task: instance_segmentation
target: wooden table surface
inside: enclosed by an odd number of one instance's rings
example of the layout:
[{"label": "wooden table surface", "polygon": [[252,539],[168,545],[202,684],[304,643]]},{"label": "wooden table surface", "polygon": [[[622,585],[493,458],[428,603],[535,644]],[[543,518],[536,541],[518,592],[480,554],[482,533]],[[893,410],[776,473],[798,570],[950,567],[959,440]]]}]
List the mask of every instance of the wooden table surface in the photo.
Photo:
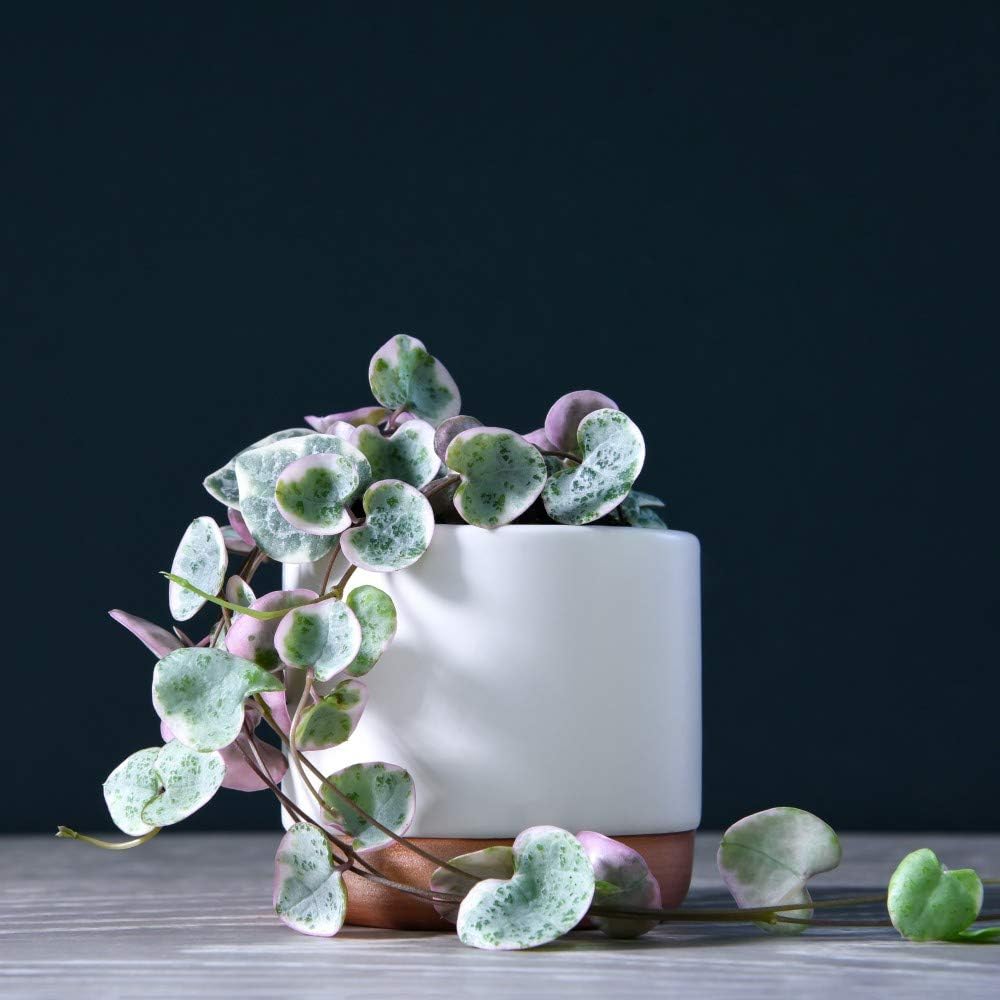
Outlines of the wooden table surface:
[{"label": "wooden table surface", "polygon": [[[439,998],[467,996],[524,1000],[549,997],[672,998],[873,997],[996,998],[1000,996],[1000,946],[903,943],[892,929],[813,930],[797,938],[776,938],[746,926],[669,925],[636,942],[612,942],[593,932],[578,933],[544,949],[518,953],[483,953],[462,946],[454,935],[345,928],[336,939],[307,938],[282,927],[270,911],[271,869],[278,835],[167,833],[141,848],[118,854],[41,836],[0,838],[0,996],[21,998],[175,1000],[188,997],[263,998]],[[817,896],[884,887],[896,861],[910,849],[929,845],[949,867],[974,866],[984,875],[1000,875],[1000,836],[847,834],[843,838],[845,860],[839,870],[816,880]],[[714,865],[715,834],[699,834],[691,901],[705,902],[725,899]],[[990,889],[986,905],[1000,909],[1000,890]]]}]

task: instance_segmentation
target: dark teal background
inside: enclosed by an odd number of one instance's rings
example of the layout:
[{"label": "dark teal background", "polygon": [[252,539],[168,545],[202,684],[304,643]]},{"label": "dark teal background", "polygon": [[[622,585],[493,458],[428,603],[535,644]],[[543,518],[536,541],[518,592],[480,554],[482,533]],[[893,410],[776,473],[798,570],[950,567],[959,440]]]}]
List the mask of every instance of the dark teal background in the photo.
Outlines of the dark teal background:
[{"label": "dark teal background", "polygon": [[[237,448],[304,415],[367,403],[366,361],[393,332],[413,332],[444,360],[461,386],[469,413],[527,432],[560,393],[586,385],[610,393],[645,431],[650,452],[640,485],[667,498],[669,524],[698,533],[704,552],[705,824],[718,827],[761,807],[790,802],[816,811],[838,828],[1000,828],[997,771],[998,638],[997,335],[1000,28],[996,4],[520,4],[295,5],[291,4],[48,5],[3,21],[2,298],[7,436],[6,759],[5,829],[106,828],[100,781],[125,755],[158,739],[148,695],[152,657],[103,613],[114,605],[167,623],[165,568],[190,518],[219,511],[199,483]],[[190,825],[274,827],[277,813],[265,797],[224,793]],[[607,663],[609,682],[629,664]]]}]

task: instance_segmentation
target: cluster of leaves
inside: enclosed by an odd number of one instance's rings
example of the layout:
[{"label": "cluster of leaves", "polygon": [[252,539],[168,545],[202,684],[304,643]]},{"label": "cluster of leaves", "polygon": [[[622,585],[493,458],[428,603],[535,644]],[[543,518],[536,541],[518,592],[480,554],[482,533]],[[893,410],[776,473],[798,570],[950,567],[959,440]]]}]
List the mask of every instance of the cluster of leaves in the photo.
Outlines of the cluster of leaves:
[{"label": "cluster of leaves", "polygon": [[[273,904],[281,921],[307,934],[336,934],[347,915],[346,871],[423,897],[456,926],[462,942],[487,949],[530,948],[551,941],[588,919],[610,937],[637,937],[665,918],[656,881],[639,853],[594,831],[573,834],[547,825],[526,830],[508,847],[495,847],[448,860],[433,858],[405,836],[415,813],[414,784],[404,767],[384,761],[359,762],[330,775],[320,772],[306,753],[342,745],[356,729],[369,699],[363,677],[374,668],[396,634],[397,612],[390,595],[368,583],[347,588],[355,569],[385,574],[407,569],[429,549],[436,523],[456,519],[486,529],[524,519],[661,528],[661,500],[633,488],[646,456],[642,433],[611,398],[590,390],[567,393],[550,408],[543,427],[524,435],[463,415],[457,386],[443,365],[416,338],[396,336],[374,354],[368,376],[377,405],[305,419],[310,426],[279,431],[249,445],[204,481],[205,489],[227,508],[228,525],[198,516],[184,532],[168,576],[168,608],[176,622],[187,622],[209,603],[221,609],[218,621],[199,642],[119,610],[110,613],[154,654],[152,692],[163,744],[138,750],[113,770],[103,787],[112,821],[133,840],[115,848],[141,843],[205,805],[220,788],[274,792],[295,821],[278,847]],[[746,819],[728,831],[719,855],[719,866],[740,907],[772,908],[760,918],[767,929],[799,929],[811,913],[805,880],[840,860],[836,837],[820,820],[795,810],[774,810]],[[945,872],[928,851],[902,865],[890,887],[890,910],[903,935],[916,939],[966,934],[980,910],[971,873]],[[254,594],[253,575],[267,558],[287,564],[327,560],[322,592],[300,589]],[[371,852],[393,840],[440,864],[427,887],[396,884],[377,869]],[[291,767],[318,807],[308,816],[279,786]],[[229,574],[230,552],[247,556],[237,573]],[[337,561],[345,567],[338,582],[326,589]],[[62,835],[98,842],[61,827]],[[279,745],[261,737],[265,724]]]}]

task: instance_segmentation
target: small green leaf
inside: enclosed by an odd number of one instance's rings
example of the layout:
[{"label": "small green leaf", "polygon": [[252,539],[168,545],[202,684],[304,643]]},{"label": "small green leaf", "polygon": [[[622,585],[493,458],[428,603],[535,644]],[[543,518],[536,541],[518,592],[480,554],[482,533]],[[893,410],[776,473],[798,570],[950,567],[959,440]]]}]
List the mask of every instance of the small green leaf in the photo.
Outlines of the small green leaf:
[{"label": "small green leaf", "polygon": [[642,467],[645,455],[644,439],[637,426],[621,411],[607,408],[593,411],[580,422],[577,435],[583,462],[552,475],[545,486],[542,496],[546,511],[555,521],[566,524],[583,525],[598,519],[615,508],[626,498]]},{"label": "small green leaf", "polygon": [[316,750],[334,747],[346,741],[353,732],[361,716],[367,701],[367,687],[357,680],[344,680],[337,685],[334,690],[304,711],[295,732],[295,742],[298,748],[304,750]]},{"label": "small green leaf", "polygon": [[914,941],[941,941],[954,940],[974,922],[980,911],[983,899],[983,885],[977,873],[971,869],[949,870],[943,866],[933,851],[925,848],[910,853],[901,861],[889,882],[887,905],[891,921],[902,936]]},{"label": "small green leaf", "polygon": [[636,527],[654,529],[664,529],[668,526],[652,508],[663,508],[666,504],[651,494],[632,489],[622,502],[619,509],[623,518],[627,524]]},{"label": "small green leaf", "polygon": [[226,774],[226,769],[222,756],[217,752],[200,753],[185,746],[175,738],[165,745],[158,753],[155,768],[162,788],[142,809],[142,820],[154,826],[163,827],[179,822],[206,804],[221,786]]},{"label": "small green leaf", "polygon": [[349,804],[354,803],[364,812],[395,833],[401,835],[410,827],[415,811],[415,796],[412,778],[406,770],[396,765],[380,762],[354,764],[328,777],[349,802],[338,796],[324,783],[320,788],[326,804],[326,812],[331,823],[354,839],[352,845],[356,850],[374,849],[390,842],[392,838],[378,829]]},{"label": "small green leaf", "polygon": [[[195,587],[204,592],[215,594],[222,588],[228,563],[228,555],[222,534],[216,522],[211,517],[198,517],[188,526],[175,553],[171,569],[173,575],[185,578]],[[193,617],[205,604],[205,599],[192,590],[180,586],[171,580],[168,586],[169,607],[172,615],[176,621],[184,621]]]},{"label": "small green leaf", "polygon": [[309,428],[292,428],[273,433],[253,443],[215,472],[211,474],[204,480],[203,485],[210,495],[230,508],[240,510],[239,491],[236,477],[235,462],[239,455],[258,447],[266,446],[275,442],[313,434]]},{"label": "small green leaf", "polygon": [[290,464],[281,472],[276,484],[274,497],[277,507],[283,518],[297,530],[313,535],[327,536],[338,534],[353,523],[351,516],[345,505],[351,502],[356,495],[360,484],[360,464],[350,456],[328,452],[305,455]]},{"label": "small green leaf", "polygon": [[506,524],[525,512],[541,493],[546,481],[546,464],[538,449],[512,431],[494,427],[472,428],[459,434],[451,441],[446,454],[448,467],[463,478],[454,495],[455,507],[466,522],[479,527],[490,528]]},{"label": "small green leaf", "polygon": [[244,699],[256,693],[282,690],[281,682],[255,664],[219,649],[198,647],[187,647],[173,651],[155,665],[153,680],[153,702],[159,716],[167,724],[174,736],[191,749],[202,751],[218,750],[230,744],[240,732],[244,717]]},{"label": "small green leaf", "polygon": [[354,443],[370,462],[373,481],[392,479],[400,480],[418,489],[432,482],[440,467],[440,461],[434,450],[435,429],[423,420],[413,419],[404,423],[389,437],[383,437],[377,427],[361,426],[356,430]]},{"label": "small green leaf", "polygon": [[383,406],[391,410],[404,409],[436,426],[445,419],[458,414],[461,406],[460,394],[454,380],[442,364],[429,354],[421,341],[407,335],[397,335],[380,348],[371,359],[369,370],[369,381],[374,396]]},{"label": "small green leaf", "polygon": [[359,489],[370,481],[370,468],[364,456],[351,445],[339,438],[331,435],[309,434],[304,436],[277,442],[245,452],[236,458],[236,476],[239,487],[241,512],[249,530],[264,553],[277,561],[295,563],[315,561],[328,554],[337,542],[333,536],[311,534],[294,528],[278,509],[275,492],[280,477],[287,467],[297,460],[312,454],[331,454],[340,456],[357,465]]},{"label": "small green leaf", "polygon": [[552,826],[537,826],[523,831],[513,843],[514,875],[507,880],[489,879],[476,884],[461,903],[457,919],[457,930],[461,942],[481,949],[496,950],[527,949],[547,944],[571,930],[585,915],[591,904],[595,889],[595,878],[583,846],[568,832]]},{"label": "small green leaf", "polygon": [[392,599],[383,591],[371,585],[362,585],[353,589],[344,600],[355,614],[361,627],[361,645],[357,655],[347,669],[350,674],[357,677],[366,675],[377,662],[388,647],[395,635],[397,626],[397,612]]},{"label": "small green leaf", "polygon": [[[446,868],[438,868],[432,873],[429,883],[430,889],[436,892],[462,895],[467,894],[477,880],[492,879],[509,880],[514,874],[514,857],[512,847],[499,845],[458,856],[450,859],[450,864],[469,874],[473,879],[465,878]],[[441,917],[453,924],[457,921],[460,902],[440,901],[433,904]]]},{"label": "small green leaf", "polygon": [[367,524],[346,530],[341,537],[342,552],[349,561],[360,568],[375,572],[393,572],[407,567],[417,561],[429,546],[434,530],[434,515],[429,503],[422,493],[407,484],[397,480],[384,480],[373,484],[366,492],[363,499],[363,507],[367,517]]},{"label": "small green leaf", "polygon": [[295,823],[280,842],[275,861],[273,903],[276,914],[288,926],[304,934],[316,936],[333,936],[343,927],[347,911],[347,892],[341,873],[335,865],[328,842],[321,830],[311,824]]},{"label": "small green leaf", "polygon": [[[724,835],[717,854],[717,864],[721,875],[740,908],[779,906],[801,902],[806,905],[801,909],[783,912],[782,916],[804,918],[812,916],[811,898],[805,886],[809,878],[816,874],[834,869],[840,863],[841,849],[837,836],[827,824],[812,814],[793,807],[776,807],[744,818],[729,828]],[[805,930],[805,925],[757,920],[758,927],[777,933],[796,934]]]},{"label": "small green leaf", "polygon": [[291,609],[284,617],[275,632],[274,645],[283,662],[296,667],[314,667],[316,678],[321,681],[327,680],[346,667],[356,658],[362,639],[361,627],[354,613],[347,604],[329,597],[321,602]]},{"label": "small green leaf", "polygon": [[1000,942],[1000,926],[990,926],[981,928],[965,930],[956,935],[953,940],[963,942],[981,944],[987,944],[996,942]]}]

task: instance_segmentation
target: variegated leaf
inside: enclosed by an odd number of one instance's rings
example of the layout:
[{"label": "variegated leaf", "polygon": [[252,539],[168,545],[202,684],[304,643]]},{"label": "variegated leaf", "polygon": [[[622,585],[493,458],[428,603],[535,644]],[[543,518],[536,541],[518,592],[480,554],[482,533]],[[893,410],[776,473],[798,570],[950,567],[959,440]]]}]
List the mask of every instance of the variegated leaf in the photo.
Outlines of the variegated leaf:
[{"label": "variegated leaf", "polygon": [[509,523],[529,508],[542,491],[546,481],[546,465],[538,450],[513,431],[492,427],[485,427],[465,431],[456,436],[449,446],[446,459],[449,469],[461,475],[462,481],[454,495],[455,507],[466,522],[479,527],[490,528]]},{"label": "variegated leaf", "polygon": [[367,674],[376,663],[394,638],[397,626],[397,613],[393,601],[384,591],[371,585],[361,585],[350,591],[345,600],[357,618],[361,628],[361,645],[355,660],[346,668],[350,674],[357,677]]},{"label": "variegated leaf", "polygon": [[188,748],[175,738],[158,752],[155,767],[161,787],[158,792],[143,808],[142,820],[152,826],[161,827],[176,824],[199,809],[211,799],[222,784],[227,769],[219,752],[199,752]]},{"label": "variegated leaf", "polygon": [[120,610],[116,609],[109,612],[110,617],[128,630],[154,654],[159,658],[176,649],[181,648],[184,644],[179,638],[157,625],[139,617]]},{"label": "variegated leaf", "polygon": [[596,410],[605,408],[618,410],[617,404],[604,394],[593,390],[578,390],[566,394],[554,403],[547,414],[544,427],[545,438],[554,445],[554,450],[575,453],[579,453],[578,432],[579,425],[585,417]]},{"label": "variegated leaf", "polygon": [[356,496],[360,484],[358,463],[344,455],[329,453],[310,454],[291,463],[281,472],[275,487],[275,502],[282,517],[295,529],[313,535],[336,535],[351,525],[352,519],[345,505]]},{"label": "variegated leaf", "polygon": [[414,419],[403,424],[389,437],[383,437],[377,427],[363,426],[356,429],[354,443],[369,461],[373,481],[392,479],[400,480],[418,489],[424,486],[434,478],[440,467],[440,462],[434,450],[435,429],[424,420]]},{"label": "variegated leaf", "polygon": [[[216,522],[211,517],[200,517],[192,521],[185,532],[174,556],[171,573],[184,578],[200,589],[211,594],[216,594],[222,587],[228,565],[228,556],[223,536]],[[168,586],[170,612],[177,621],[184,621],[193,617],[205,605],[205,599],[171,581]]]},{"label": "variegated leaf", "polygon": [[276,678],[249,661],[222,650],[211,648],[186,647],[170,653],[155,665],[153,680],[153,703],[160,718],[166,722],[177,739],[192,749],[202,751],[218,750],[232,743],[238,735],[243,724],[245,699],[258,692],[280,690],[283,686]]},{"label": "variegated leaf", "polygon": [[353,849],[361,851],[382,846],[393,839],[369,822],[353,804],[396,834],[403,835],[411,824],[415,810],[415,796],[412,778],[406,770],[396,765],[380,762],[354,764],[329,776],[328,781],[333,783],[346,798],[336,795],[325,783],[320,788],[326,804],[327,819],[335,826],[351,837]]},{"label": "variegated leaf", "polygon": [[[472,878],[465,878],[446,868],[437,868],[431,875],[429,886],[434,892],[461,895],[467,894],[477,880],[493,879],[508,880],[514,876],[514,859],[512,847],[499,845],[451,858],[450,864],[469,874]],[[441,917],[452,923],[456,922],[460,906],[459,902],[440,900],[433,905]]]},{"label": "variegated leaf", "polygon": [[407,335],[396,335],[376,352],[369,367],[369,381],[374,396],[387,409],[396,410],[402,407],[435,426],[445,419],[459,413],[461,405],[460,395],[455,381],[441,363],[429,354],[421,341]]},{"label": "variegated leaf", "polygon": [[210,495],[228,507],[239,509],[239,490],[236,477],[235,464],[237,457],[249,450],[292,438],[309,435],[313,432],[307,428],[291,428],[273,433],[253,443],[215,472],[211,474],[204,480],[203,485]]},{"label": "variegated leaf", "polygon": [[321,830],[312,824],[296,823],[288,831],[280,842],[276,856],[273,890],[273,903],[276,914],[286,925],[301,933],[314,936],[333,936],[343,927],[347,911],[347,892],[341,873],[334,863],[329,844]]},{"label": "variegated leaf", "polygon": [[[277,618],[263,621],[247,615],[241,615],[235,618],[227,636],[227,648],[229,652],[252,662],[266,670],[272,670],[280,665],[281,659],[275,647],[275,635],[282,618]],[[250,605],[252,610],[270,612],[298,607],[316,599],[318,595],[313,591],[305,589],[274,591],[261,596]]]},{"label": "variegated leaf", "polygon": [[579,424],[578,439],[582,462],[552,475],[546,484],[542,496],[546,511],[557,522],[574,525],[583,525],[598,519],[618,506],[628,494],[643,465],[645,454],[644,440],[637,426],[621,411],[613,409],[598,409],[588,414]]},{"label": "variegated leaf", "polygon": [[443,463],[446,459],[447,450],[452,440],[459,434],[467,430],[484,426],[477,418],[466,415],[456,415],[445,420],[436,428],[434,439],[434,450]]},{"label": "variegated leaf", "polygon": [[366,406],[352,410],[333,413],[323,417],[315,416],[306,416],[305,421],[317,432],[326,434],[333,433],[333,428],[340,424],[345,424],[355,427],[366,425],[377,425],[385,421],[390,415],[390,411],[383,407],[375,406]]},{"label": "variegated leaf", "polygon": [[309,751],[335,747],[346,741],[355,729],[367,703],[368,692],[365,684],[355,680],[343,680],[333,690],[303,712],[295,732],[295,744],[299,749]]},{"label": "variegated leaf", "polygon": [[264,553],[277,561],[297,563],[314,561],[328,554],[337,540],[331,536],[314,535],[296,529],[283,517],[277,506],[275,491],[279,479],[286,468],[293,462],[308,455],[326,453],[342,456],[357,464],[359,484],[366,484],[370,478],[370,469],[363,455],[342,439],[328,435],[311,434],[250,450],[236,459],[236,473],[239,486],[241,511],[251,533]]},{"label": "variegated leaf", "polygon": [[481,949],[504,950],[533,948],[553,941],[576,926],[589,909],[595,890],[595,879],[585,849],[571,833],[553,826],[536,826],[523,831],[515,840],[513,846],[514,875],[507,880],[487,879],[476,884],[461,903],[457,919],[457,930],[461,942]]},{"label": "variegated leaf", "polygon": [[360,648],[362,638],[361,627],[354,613],[347,604],[332,597],[319,602],[292,609],[280,622],[275,634],[275,647],[283,662],[291,666],[314,668],[317,680],[325,681],[352,663]]},{"label": "variegated leaf", "polygon": [[434,515],[429,503],[422,493],[407,484],[397,480],[385,480],[373,484],[366,492],[363,499],[363,507],[367,517],[366,525],[348,529],[341,536],[342,552],[349,561],[363,569],[375,572],[390,572],[400,570],[416,562],[429,546],[434,530]]},{"label": "variegated leaf", "polygon": [[[622,843],[595,832],[585,831],[576,835],[587,854],[596,880],[594,906],[629,908],[658,908],[662,905],[660,887],[641,854]],[[592,915],[591,921],[607,935],[614,938],[635,938],[656,927],[659,922],[655,919],[601,917]]]},{"label": "variegated leaf", "polygon": [[632,489],[622,502],[619,508],[623,519],[628,524],[635,527],[655,529],[665,529],[667,525],[656,512],[654,508],[662,509],[666,504],[653,495]]}]

